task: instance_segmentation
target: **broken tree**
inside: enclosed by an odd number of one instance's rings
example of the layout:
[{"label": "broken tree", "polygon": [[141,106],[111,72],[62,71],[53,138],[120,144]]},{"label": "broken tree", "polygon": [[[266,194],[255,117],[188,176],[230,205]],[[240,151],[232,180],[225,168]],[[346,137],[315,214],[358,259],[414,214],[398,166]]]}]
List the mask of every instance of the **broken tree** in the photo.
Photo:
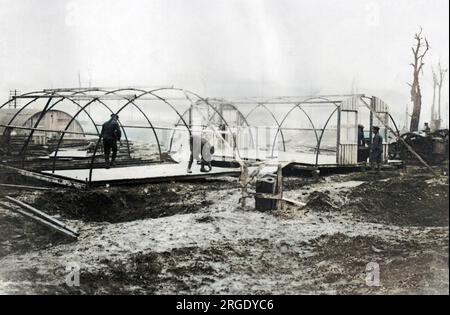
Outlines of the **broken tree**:
[{"label": "broken tree", "polygon": [[411,132],[418,130],[419,126],[420,116],[422,104],[422,98],[421,89],[420,85],[419,78],[420,73],[423,73],[423,68],[424,64],[423,60],[430,47],[428,42],[426,38],[422,36],[422,27],[419,33],[416,33],[414,37],[416,41],[415,47],[412,47],[413,57],[414,55],[414,61],[410,64],[413,68],[413,80],[411,84],[407,83],[411,88],[411,100],[413,104],[413,112],[411,117],[410,128]]}]

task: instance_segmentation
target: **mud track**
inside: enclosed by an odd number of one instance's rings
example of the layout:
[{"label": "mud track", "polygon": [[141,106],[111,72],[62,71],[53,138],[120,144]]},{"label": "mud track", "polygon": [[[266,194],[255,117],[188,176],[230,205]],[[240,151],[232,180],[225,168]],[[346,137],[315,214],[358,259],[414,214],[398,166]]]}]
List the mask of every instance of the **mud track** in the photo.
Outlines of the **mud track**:
[{"label": "mud track", "polygon": [[[16,197],[49,211],[80,230],[81,236],[77,242],[70,242],[7,211],[0,209],[0,292],[8,293],[81,294],[170,294],[179,293],[196,294],[407,294],[448,294],[449,285],[448,260],[448,177],[433,178],[421,169],[414,169],[407,172],[357,173],[319,178],[285,178],[286,197],[307,203],[305,208],[288,207],[269,213],[256,212],[250,199],[247,209],[239,209],[239,190],[236,180],[225,178],[210,182],[151,185],[141,187],[97,189],[83,196],[70,189],[31,193],[15,192]],[[70,287],[65,284],[67,262],[80,263],[80,286]],[[366,283],[368,263],[377,263],[380,271],[380,286],[373,286]]]}]

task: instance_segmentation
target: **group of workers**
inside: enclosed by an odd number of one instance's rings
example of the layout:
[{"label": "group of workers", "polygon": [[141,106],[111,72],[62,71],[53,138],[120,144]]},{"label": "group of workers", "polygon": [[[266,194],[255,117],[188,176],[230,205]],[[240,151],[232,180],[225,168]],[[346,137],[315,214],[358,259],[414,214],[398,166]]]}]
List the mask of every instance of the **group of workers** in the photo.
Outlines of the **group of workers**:
[{"label": "group of workers", "polygon": [[358,125],[358,162],[365,162],[367,159],[367,155],[365,152],[369,151],[369,161],[371,169],[379,172],[382,163],[383,147],[383,139],[379,132],[380,128],[377,126],[373,126],[372,129],[373,137],[371,143],[366,143],[364,132],[364,125]]},{"label": "group of workers", "polygon": [[[108,169],[114,165],[117,155],[118,147],[117,142],[120,142],[121,138],[121,132],[117,114],[111,114],[111,118],[102,125],[101,136],[103,141],[103,145],[105,162],[105,167]],[[194,159],[198,161],[200,165],[200,172],[210,172],[212,169],[211,160],[212,162],[212,156],[215,151],[214,146],[210,144],[207,140],[197,135],[190,134],[190,156],[188,166],[187,173],[192,173],[192,166]]]},{"label": "group of workers", "polygon": [[[114,165],[117,155],[118,148],[117,143],[121,138],[121,133],[120,126],[118,121],[119,117],[117,114],[112,114],[110,120],[109,120],[103,124],[101,134],[103,140],[103,144],[105,161],[105,167],[108,169]],[[210,172],[212,169],[211,163],[212,157],[215,151],[214,146],[209,143],[205,138],[190,133],[190,156],[188,164],[187,173],[192,173],[192,166],[194,159],[197,160],[200,165],[200,172]],[[369,160],[371,168],[379,171],[382,162],[383,144],[383,139],[379,133],[379,126],[372,126],[373,137],[371,143],[367,145],[364,134],[364,126],[358,124],[358,153],[369,151]],[[362,162],[367,160],[367,156],[364,154],[358,154],[358,162]],[[111,151],[113,153],[110,160]]]}]

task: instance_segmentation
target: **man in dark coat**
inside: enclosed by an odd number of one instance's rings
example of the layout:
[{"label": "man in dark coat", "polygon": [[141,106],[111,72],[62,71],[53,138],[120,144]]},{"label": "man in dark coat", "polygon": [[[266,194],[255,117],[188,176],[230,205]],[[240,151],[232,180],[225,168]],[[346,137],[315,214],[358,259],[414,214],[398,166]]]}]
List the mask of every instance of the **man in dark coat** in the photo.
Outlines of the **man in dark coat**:
[{"label": "man in dark coat", "polygon": [[[194,159],[200,162],[201,166],[200,171],[203,172],[208,172],[212,170],[211,160],[213,155],[215,151],[214,147],[204,138],[197,135],[190,135],[190,155],[187,173],[192,173],[191,167]],[[208,170],[205,169],[205,166],[208,166]]]},{"label": "man in dark coat", "polygon": [[[119,116],[115,114],[111,114],[111,119],[104,123],[102,127],[101,136],[103,140],[104,153],[105,157],[105,164],[107,169],[114,165],[118,150],[117,141],[120,141],[121,135],[120,127],[118,122]],[[111,162],[110,161],[110,155],[112,149],[112,153]]]},{"label": "man in dark coat", "polygon": [[373,134],[374,134],[371,147],[370,158],[370,163],[372,170],[376,164],[376,169],[378,173],[380,169],[380,165],[382,161],[383,145],[383,139],[379,134],[379,127],[375,126],[373,126]]}]

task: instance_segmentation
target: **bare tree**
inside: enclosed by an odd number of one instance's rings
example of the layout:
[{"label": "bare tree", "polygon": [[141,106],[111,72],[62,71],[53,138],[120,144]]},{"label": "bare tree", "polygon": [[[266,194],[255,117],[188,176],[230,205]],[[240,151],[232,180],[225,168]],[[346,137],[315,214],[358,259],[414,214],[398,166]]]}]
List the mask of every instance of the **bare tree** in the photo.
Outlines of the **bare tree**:
[{"label": "bare tree", "polygon": [[433,80],[435,85],[438,89],[438,110],[436,119],[435,124],[435,129],[440,129],[442,120],[441,113],[441,94],[446,72],[449,70],[447,69],[443,69],[440,62],[439,61],[438,68],[438,73],[433,72]]},{"label": "bare tree", "polygon": [[420,116],[422,104],[422,97],[420,85],[419,80],[419,76],[421,72],[423,75],[423,68],[424,64],[423,60],[430,47],[428,42],[426,38],[422,37],[422,27],[419,33],[415,34],[414,38],[416,42],[415,46],[412,49],[414,60],[411,64],[413,68],[413,80],[411,84],[407,83],[411,88],[411,100],[413,104],[413,110],[411,118],[410,127],[411,132],[418,130],[419,126]]},{"label": "bare tree", "polygon": [[[433,78],[433,99],[431,113],[431,119],[432,129],[440,129],[442,120],[441,115],[441,94],[443,83],[444,83],[445,75],[448,69],[442,69],[441,63],[439,62],[437,72],[432,68]],[[436,89],[438,89],[438,110],[436,116]]]},{"label": "bare tree", "polygon": [[433,80],[433,94],[430,119],[431,126],[430,126],[432,130],[438,129],[436,125],[436,115],[435,111],[436,95],[436,91],[438,84],[438,78],[434,68],[432,68]]}]

